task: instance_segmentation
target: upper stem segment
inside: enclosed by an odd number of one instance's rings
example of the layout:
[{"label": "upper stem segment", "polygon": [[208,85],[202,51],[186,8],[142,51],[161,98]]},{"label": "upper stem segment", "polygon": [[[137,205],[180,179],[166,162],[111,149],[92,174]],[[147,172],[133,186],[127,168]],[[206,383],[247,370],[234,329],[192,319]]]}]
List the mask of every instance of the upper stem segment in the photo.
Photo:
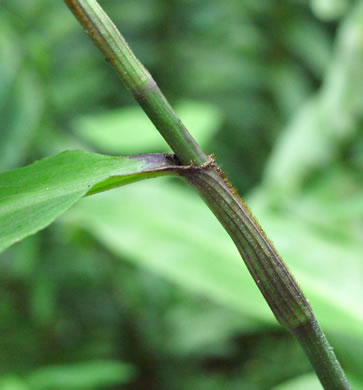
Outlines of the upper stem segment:
[{"label": "upper stem segment", "polygon": [[67,4],[108,60],[113,66],[124,83],[127,88],[131,90],[135,98],[144,110],[181,162],[186,165],[192,164],[196,165],[200,165],[208,161],[208,157],[201,149],[170,105],[150,74],[136,57],[113,23],[103,10],[96,0],[64,0]]}]

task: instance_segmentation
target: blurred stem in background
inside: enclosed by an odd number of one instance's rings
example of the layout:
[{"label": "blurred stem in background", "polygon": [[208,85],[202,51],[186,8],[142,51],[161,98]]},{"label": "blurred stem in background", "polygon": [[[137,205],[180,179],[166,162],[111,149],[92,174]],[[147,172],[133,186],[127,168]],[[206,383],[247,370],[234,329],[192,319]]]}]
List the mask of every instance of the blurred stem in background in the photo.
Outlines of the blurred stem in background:
[{"label": "blurred stem in background", "polygon": [[303,347],[323,386],[327,389],[350,389],[350,386],[333,352],[319,326],[306,299],[292,276],[261,228],[237,194],[213,159],[207,157],[194,140],[166,100],[150,75],[134,55],[114,25],[95,0],[64,0],[114,67],[127,87],[131,90],[136,99],[184,165],[191,165],[184,175],[188,182],[194,186],[233,239],[250,272],[278,321],[295,335]]}]

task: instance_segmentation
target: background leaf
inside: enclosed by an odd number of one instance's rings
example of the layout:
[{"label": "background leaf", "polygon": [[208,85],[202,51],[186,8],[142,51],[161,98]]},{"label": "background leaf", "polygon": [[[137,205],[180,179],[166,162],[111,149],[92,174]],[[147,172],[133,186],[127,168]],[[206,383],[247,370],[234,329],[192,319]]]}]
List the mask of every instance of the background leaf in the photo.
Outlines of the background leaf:
[{"label": "background leaf", "polygon": [[[118,192],[83,201],[70,216],[115,253],[138,263],[186,287],[191,288],[256,318],[273,323],[272,317],[254,284],[250,281],[250,277],[230,239],[212,216],[208,216],[208,209],[191,193],[170,188],[163,190],[162,183],[140,183],[122,193]],[[337,331],[344,327],[361,337],[363,320],[362,312],[360,275],[363,271],[357,261],[360,256],[360,246],[354,242],[336,244],[335,240],[322,236],[317,236],[295,217],[270,212],[258,213],[259,220],[304,288],[317,313],[321,315],[324,328]],[[343,271],[339,265],[344,260],[345,265]],[[134,208],[131,202],[139,202]],[[184,237],[184,242],[180,242],[179,237]],[[117,208],[116,203],[124,206]],[[124,223],[119,223],[121,216]]]},{"label": "background leaf", "polygon": [[[171,187],[164,191],[161,183],[139,183],[123,192],[108,193],[93,199],[85,200],[75,208],[70,216],[73,222],[81,225],[114,254],[144,267],[186,288],[197,292],[259,321],[276,324],[272,316],[229,238],[212,216],[208,216],[208,210],[194,194]],[[324,329],[337,337],[342,329],[349,329],[349,334],[357,340],[361,339],[363,326],[362,303],[359,297],[363,294],[360,276],[363,271],[359,260],[361,251],[360,246],[354,240],[336,243],[335,239],[313,231],[297,218],[293,216],[264,210],[257,213],[259,221],[272,239],[308,297]],[[122,215],[123,224],[118,223]],[[133,206],[131,202],[137,202],[137,206]],[[357,362],[362,360],[356,356]]]},{"label": "background leaf", "polygon": [[[74,125],[75,133],[94,146],[101,151],[106,153],[121,154],[131,154],[149,151],[170,152],[170,149],[141,108],[132,105],[132,107],[124,108],[98,114],[91,114],[78,118]],[[191,101],[184,101],[174,107],[187,127],[192,133],[198,143],[203,146],[212,138],[221,123],[221,115],[218,109],[211,104]]]},{"label": "background leaf", "polygon": [[[312,390],[322,390],[323,388],[317,378],[315,374],[311,373],[306,375],[289,380],[282,384],[273,388],[273,390],[291,390],[289,389],[298,390],[303,390],[307,389]],[[348,375],[350,381],[352,385],[352,388],[357,389],[362,389],[362,384],[358,382],[353,378],[353,379]]]},{"label": "background leaf", "polygon": [[300,189],[306,179],[319,169],[333,160],[338,152],[340,145],[348,141],[359,128],[357,124],[361,116],[362,107],[361,88],[355,81],[363,77],[363,51],[361,40],[363,13],[362,3],[358,2],[340,28],[334,55],[327,72],[320,92],[303,105],[283,132],[266,166],[265,175],[265,182],[269,187],[271,192],[277,190],[290,195]]},{"label": "background leaf", "polygon": [[323,388],[316,376],[317,375],[311,374],[307,375],[305,375],[288,381],[283,384],[277,386],[272,390],[288,390],[292,389],[297,390],[303,390],[307,389],[312,390],[322,390]]},{"label": "background leaf", "polygon": [[6,377],[0,377],[0,384],[2,389],[7,390],[29,390],[29,388],[26,382],[20,378],[19,378],[15,376],[8,376]]},{"label": "background leaf", "polygon": [[128,365],[115,361],[93,361],[69,365],[44,367],[32,373],[28,379],[31,389],[38,390],[62,389],[65,390],[85,390],[98,389],[105,386],[120,385],[128,382],[134,374],[133,369]]}]

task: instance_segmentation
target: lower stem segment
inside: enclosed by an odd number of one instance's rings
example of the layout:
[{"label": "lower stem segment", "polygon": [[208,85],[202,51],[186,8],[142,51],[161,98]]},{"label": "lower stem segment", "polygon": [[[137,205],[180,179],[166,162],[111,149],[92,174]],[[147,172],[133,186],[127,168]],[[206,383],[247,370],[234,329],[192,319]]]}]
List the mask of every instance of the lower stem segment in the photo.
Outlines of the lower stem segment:
[{"label": "lower stem segment", "polygon": [[324,388],[331,390],[351,389],[350,385],[341,366],[336,358],[335,354],[326,337],[314,317],[312,320],[301,326],[295,329],[291,329],[291,331],[302,347],[317,375]]},{"label": "lower stem segment", "polygon": [[325,389],[330,390],[347,390],[352,389],[334,353],[316,320],[310,305],[294,278],[281,258],[246,205],[240,198],[213,160],[209,166],[187,170],[181,173],[188,182],[197,189],[201,196],[229,234],[237,247],[248,269],[279,323],[291,331],[299,341]]}]

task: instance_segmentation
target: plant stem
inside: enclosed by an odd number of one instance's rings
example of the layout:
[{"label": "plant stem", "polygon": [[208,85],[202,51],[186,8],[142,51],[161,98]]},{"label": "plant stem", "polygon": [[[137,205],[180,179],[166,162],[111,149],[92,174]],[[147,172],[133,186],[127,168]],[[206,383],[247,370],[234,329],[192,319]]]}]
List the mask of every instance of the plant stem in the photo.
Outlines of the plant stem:
[{"label": "plant stem", "polygon": [[310,321],[297,328],[291,330],[301,345],[315,370],[319,378],[325,389],[333,390],[346,389],[350,389],[350,386],[338,361],[335,356],[333,349],[330,345],[325,335],[314,317]]},{"label": "plant stem", "polygon": [[245,204],[235,191],[218,166],[214,163],[206,169],[200,169],[188,170],[180,172],[190,184],[196,188],[209,207],[227,231],[234,242],[252,276],[279,323],[290,331],[297,339],[303,348],[323,387],[328,390],[347,390],[351,388],[347,379],[334,353],[314,316],[311,306],[292,275],[271,242],[266,236],[264,232]]},{"label": "plant stem", "polygon": [[201,149],[168,102],[158,87],[151,75],[135,56],[123,37],[101,7],[96,0],[64,0],[99,48],[104,54],[106,58],[113,66],[125,85],[132,93],[140,105],[182,163],[186,165],[193,164],[199,165],[208,162],[208,157]]},{"label": "plant stem", "polygon": [[127,87],[131,90],[137,100],[183,164],[191,166],[187,169],[183,169],[179,172],[192,186],[198,190],[201,196],[232,238],[257,285],[280,324],[290,330],[301,344],[325,389],[334,390],[348,390],[350,386],[343,371],[316,320],[310,305],[295,280],[260,226],[215,162],[202,151],[175,113],[148,72],[136,58],[115,26],[95,0],[64,0],[114,67]]},{"label": "plant stem", "polygon": [[295,329],[313,317],[312,309],[291,274],[273,246],[264,233],[262,229],[245,204],[236,193],[234,189],[224,176],[219,167],[214,163],[210,168],[184,172],[183,175],[189,183],[195,187],[232,238],[256,283],[280,324],[290,329]]}]

